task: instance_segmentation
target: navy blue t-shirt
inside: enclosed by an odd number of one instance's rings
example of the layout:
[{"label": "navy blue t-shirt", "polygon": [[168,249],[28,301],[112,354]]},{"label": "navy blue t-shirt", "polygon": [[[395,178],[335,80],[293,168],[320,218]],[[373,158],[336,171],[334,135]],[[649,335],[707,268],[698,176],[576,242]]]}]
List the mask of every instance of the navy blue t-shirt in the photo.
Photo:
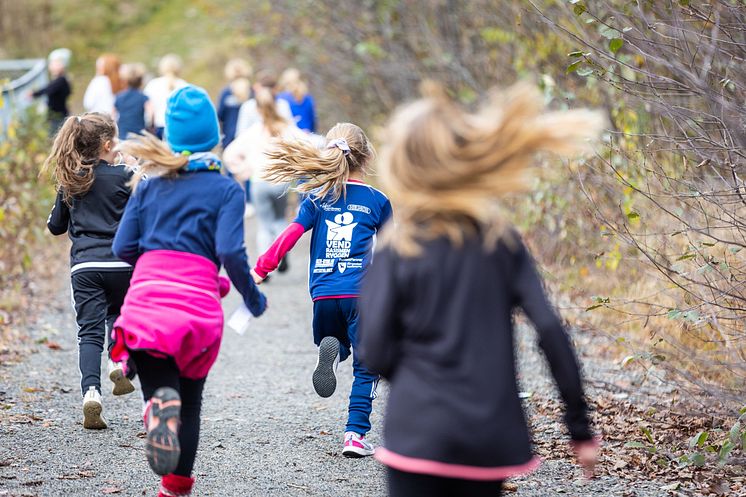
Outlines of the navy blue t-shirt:
[{"label": "navy blue t-shirt", "polygon": [[240,109],[243,102],[238,99],[232,92],[229,86],[222,90],[218,100],[217,113],[222,129],[223,136],[222,143],[223,148],[227,147],[234,139],[237,131],[237,122]]},{"label": "navy blue t-shirt", "polygon": [[115,105],[118,115],[118,119],[117,123],[119,130],[119,139],[125,139],[129,133],[140,134],[145,127],[145,104],[149,99],[142,91],[135,89],[129,88],[117,94],[115,100]]},{"label": "navy blue t-shirt", "polygon": [[372,250],[375,236],[392,214],[391,204],[384,194],[371,186],[357,182],[348,182],[345,195],[334,202],[327,198],[315,200],[311,197],[304,199],[294,222],[302,225],[305,230],[313,230],[310,249],[309,288],[312,299],[327,297],[350,297],[359,295],[361,280],[371,260]]}]

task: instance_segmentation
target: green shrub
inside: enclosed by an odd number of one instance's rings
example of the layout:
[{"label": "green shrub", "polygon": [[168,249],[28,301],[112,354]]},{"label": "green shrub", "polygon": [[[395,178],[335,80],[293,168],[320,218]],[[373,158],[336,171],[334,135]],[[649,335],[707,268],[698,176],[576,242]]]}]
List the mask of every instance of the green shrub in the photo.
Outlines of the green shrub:
[{"label": "green shrub", "polygon": [[46,120],[32,112],[11,123],[0,137],[0,293],[0,311],[6,311],[13,306],[12,292],[18,288],[19,277],[30,268],[32,257],[44,234],[46,216],[54,195],[53,186],[45,179],[39,177],[39,169],[48,151],[49,146]]}]

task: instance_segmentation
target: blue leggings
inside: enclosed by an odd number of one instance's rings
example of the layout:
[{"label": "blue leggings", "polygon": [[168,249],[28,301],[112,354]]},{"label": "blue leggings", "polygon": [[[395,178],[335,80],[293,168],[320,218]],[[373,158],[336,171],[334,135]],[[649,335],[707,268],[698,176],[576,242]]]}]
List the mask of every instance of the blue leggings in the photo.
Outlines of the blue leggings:
[{"label": "blue leggings", "polygon": [[353,361],[352,365],[354,378],[349,398],[348,419],[345,431],[352,431],[364,436],[372,428],[369,420],[372,410],[372,402],[374,398],[379,377],[363,367],[355,354],[355,348],[357,341],[358,313],[357,308],[358,298],[343,298],[339,299],[326,299],[314,301],[313,331],[314,343],[318,346],[323,338],[327,336],[335,336],[340,342],[340,362],[352,355]]}]

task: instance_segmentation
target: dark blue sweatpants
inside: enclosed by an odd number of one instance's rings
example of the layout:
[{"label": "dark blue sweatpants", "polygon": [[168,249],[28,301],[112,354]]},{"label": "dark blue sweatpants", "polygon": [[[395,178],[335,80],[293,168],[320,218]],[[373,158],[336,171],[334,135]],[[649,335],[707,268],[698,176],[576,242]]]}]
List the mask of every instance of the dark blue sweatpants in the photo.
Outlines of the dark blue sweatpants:
[{"label": "dark blue sweatpants", "polygon": [[364,436],[371,428],[369,417],[372,411],[372,402],[374,398],[379,377],[365,369],[357,358],[355,352],[357,341],[358,315],[357,304],[358,298],[341,298],[339,299],[324,299],[314,301],[313,331],[314,337],[314,343],[318,346],[323,338],[327,336],[335,336],[340,342],[340,361],[345,361],[352,353],[353,361],[353,372],[354,378],[349,398],[348,419],[345,431],[352,431]]}]

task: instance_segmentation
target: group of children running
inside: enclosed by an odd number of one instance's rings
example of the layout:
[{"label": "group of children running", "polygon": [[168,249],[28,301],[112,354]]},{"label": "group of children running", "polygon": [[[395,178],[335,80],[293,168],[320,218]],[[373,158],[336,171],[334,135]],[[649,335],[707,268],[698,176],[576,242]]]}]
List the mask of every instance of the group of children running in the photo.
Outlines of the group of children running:
[{"label": "group of children running", "polygon": [[[202,396],[208,374],[218,355],[224,323],[221,300],[233,285],[254,317],[265,313],[268,302],[259,287],[306,231],[310,231],[309,289],[313,303],[312,331],[319,358],[311,376],[314,389],[323,398],[335,393],[337,363],[351,357],[354,376],[341,454],[352,457],[374,456],[387,467],[390,496],[499,495],[504,479],[533,470],[539,463],[531,454],[528,430],[519,399],[514,364],[512,313],[519,306],[534,323],[566,407],[566,423],[582,466],[592,470],[597,446],[589,424],[578,364],[569,339],[545,295],[531,256],[500,210],[501,195],[515,190],[534,153],[548,151],[568,155],[582,150],[601,130],[602,118],[589,111],[545,112],[537,91],[522,85],[500,97],[494,96],[476,113],[465,112],[434,84],[426,88],[422,98],[400,109],[390,122],[377,168],[388,197],[365,182],[377,155],[363,129],[351,123],[336,124],[326,135],[323,147],[278,131],[267,151],[261,179],[271,184],[291,184],[303,197],[296,217],[250,267],[244,243],[244,192],[237,182],[221,173],[221,159],[212,152],[221,140],[217,112],[205,90],[188,84],[170,94],[165,111],[165,142],[148,133],[120,143],[113,118],[96,112],[66,118],[45,164],[52,171],[59,192],[47,225],[53,234],[68,233],[71,240],[71,279],[78,329],[84,428],[106,428],[101,399],[100,361],[107,340],[114,395],[133,392],[133,376],[139,377],[143,398],[147,461],[161,478],[160,496],[189,496],[194,483],[193,468],[199,439]],[[379,375],[391,384],[384,429],[385,447],[374,448],[366,438]]]}]

